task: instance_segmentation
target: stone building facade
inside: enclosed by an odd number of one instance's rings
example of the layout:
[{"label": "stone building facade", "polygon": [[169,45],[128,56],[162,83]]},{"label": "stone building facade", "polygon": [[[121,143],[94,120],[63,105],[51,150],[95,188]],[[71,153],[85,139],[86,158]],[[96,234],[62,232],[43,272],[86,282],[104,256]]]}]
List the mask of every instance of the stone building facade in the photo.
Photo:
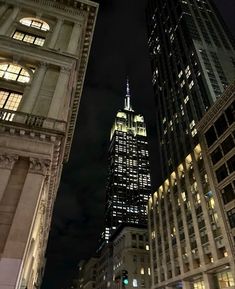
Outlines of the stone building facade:
[{"label": "stone building facade", "polygon": [[45,262],[44,255],[47,242],[53,206],[60,179],[62,166],[68,159],[88,58],[97,13],[98,5],[93,2],[85,0],[77,1],[23,0],[19,1],[11,0],[0,1],[0,289],[7,289],[19,288],[24,289],[39,288],[41,281]]},{"label": "stone building facade", "polygon": [[148,208],[151,264],[152,276],[152,288],[216,289],[235,288],[234,229],[235,224],[234,205],[234,123],[235,112],[234,107],[234,85],[231,85],[204,116],[197,126],[201,142],[193,150],[169,176],[153,195],[149,202]]},{"label": "stone building facade", "polygon": [[214,191],[216,192],[218,203],[223,213],[222,218],[223,216],[224,225],[229,235],[234,259],[235,259],[235,131],[235,83],[234,83],[228,87],[222,97],[219,99],[202,119],[197,126],[197,128],[200,134],[200,141],[206,160],[207,170],[214,182]]},{"label": "stone building facade", "polygon": [[[137,288],[143,288],[149,289],[151,285],[150,272],[149,245],[147,228],[143,226],[132,224],[134,225],[126,225],[120,226],[116,233],[112,236],[113,244],[113,277],[112,288],[115,289],[124,288],[128,289]],[[128,284],[123,284],[123,278],[125,278],[125,271],[128,280]]]}]

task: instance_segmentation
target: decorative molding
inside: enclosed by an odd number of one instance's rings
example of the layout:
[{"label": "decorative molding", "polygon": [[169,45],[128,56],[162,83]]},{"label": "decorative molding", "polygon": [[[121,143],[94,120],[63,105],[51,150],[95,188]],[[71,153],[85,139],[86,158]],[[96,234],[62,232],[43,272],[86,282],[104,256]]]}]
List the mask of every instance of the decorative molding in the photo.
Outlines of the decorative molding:
[{"label": "decorative molding", "polygon": [[34,158],[30,157],[30,162],[29,173],[36,174],[47,175],[51,164],[51,161],[48,159],[44,159]]},{"label": "decorative molding", "polygon": [[210,127],[213,123],[229,104],[231,103],[235,96],[235,82],[233,82],[224,92],[212,106],[205,114],[196,126],[196,128],[199,132],[204,133],[206,129]]},{"label": "decorative molding", "polygon": [[0,154],[0,168],[5,169],[9,169],[10,171],[13,167],[16,161],[18,160],[19,156],[14,154]]}]

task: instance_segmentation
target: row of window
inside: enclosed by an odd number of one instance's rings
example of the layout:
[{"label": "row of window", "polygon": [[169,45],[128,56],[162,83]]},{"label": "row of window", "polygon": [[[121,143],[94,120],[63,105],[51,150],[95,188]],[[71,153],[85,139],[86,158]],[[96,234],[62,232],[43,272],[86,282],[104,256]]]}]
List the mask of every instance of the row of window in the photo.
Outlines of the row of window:
[{"label": "row of window", "polygon": [[211,147],[216,141],[227,129],[227,128],[235,122],[235,100],[225,111],[215,122],[213,126],[210,127],[205,134],[205,136],[208,148],[209,147]]},{"label": "row of window", "polygon": [[[39,46],[43,46],[45,41],[45,37],[40,36],[35,34],[36,33],[30,33],[19,30],[17,30],[13,33],[12,38],[14,39],[29,43],[31,43]],[[22,25],[26,26],[43,31],[44,32],[49,31],[50,29],[49,25],[46,22],[36,18],[24,18],[19,21]]]},{"label": "row of window", "polygon": [[211,154],[211,158],[213,165],[214,165],[222,159],[223,157],[224,156],[235,147],[235,135],[234,137],[231,133],[221,144],[221,145],[216,148]]}]

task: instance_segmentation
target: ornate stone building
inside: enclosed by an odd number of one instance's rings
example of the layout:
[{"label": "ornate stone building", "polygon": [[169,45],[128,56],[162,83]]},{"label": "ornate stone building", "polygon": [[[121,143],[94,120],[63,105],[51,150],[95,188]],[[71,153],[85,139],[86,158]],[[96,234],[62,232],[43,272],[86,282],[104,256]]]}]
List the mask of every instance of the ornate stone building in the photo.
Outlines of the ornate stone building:
[{"label": "ornate stone building", "polygon": [[47,242],[53,206],[60,178],[63,163],[68,159],[89,54],[97,12],[98,5],[93,2],[85,0],[58,1],[42,0],[6,0],[0,2],[0,285],[0,289],[27,288],[39,288],[43,274],[44,262],[44,255]]},{"label": "ornate stone building", "polygon": [[200,142],[169,176],[153,195],[149,202],[148,207],[150,246],[150,254],[152,278],[152,289],[162,288],[205,289],[217,289],[234,288],[235,284],[235,194],[234,184],[235,176],[235,139],[234,134],[235,116],[234,101],[235,87],[232,83],[208,111],[197,125]]}]

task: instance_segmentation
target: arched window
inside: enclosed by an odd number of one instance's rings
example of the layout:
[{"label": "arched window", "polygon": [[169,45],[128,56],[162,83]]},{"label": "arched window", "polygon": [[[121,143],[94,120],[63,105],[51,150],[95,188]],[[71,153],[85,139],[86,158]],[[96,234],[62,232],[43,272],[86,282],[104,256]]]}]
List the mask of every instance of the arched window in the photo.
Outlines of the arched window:
[{"label": "arched window", "polygon": [[30,80],[30,75],[27,70],[22,67],[19,65],[7,63],[2,63],[4,64],[0,64],[0,78],[5,78],[3,79],[11,80],[23,83],[28,83]]},{"label": "arched window", "polygon": [[22,18],[20,21],[21,24],[26,26],[38,29],[43,31],[47,31],[51,29],[50,28],[49,26],[46,22],[36,18],[26,17],[28,18]]}]

